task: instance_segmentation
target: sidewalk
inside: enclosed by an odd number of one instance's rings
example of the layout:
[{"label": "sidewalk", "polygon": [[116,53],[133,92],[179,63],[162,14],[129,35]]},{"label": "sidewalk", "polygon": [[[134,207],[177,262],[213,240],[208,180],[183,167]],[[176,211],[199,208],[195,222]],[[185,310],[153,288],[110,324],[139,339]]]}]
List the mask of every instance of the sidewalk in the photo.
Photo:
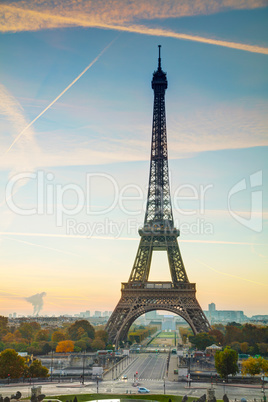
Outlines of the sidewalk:
[{"label": "sidewalk", "polygon": [[178,356],[176,355],[170,355],[169,369],[168,372],[168,380],[173,382],[174,381],[178,381],[178,374],[174,374],[174,370],[177,370],[178,368]]}]

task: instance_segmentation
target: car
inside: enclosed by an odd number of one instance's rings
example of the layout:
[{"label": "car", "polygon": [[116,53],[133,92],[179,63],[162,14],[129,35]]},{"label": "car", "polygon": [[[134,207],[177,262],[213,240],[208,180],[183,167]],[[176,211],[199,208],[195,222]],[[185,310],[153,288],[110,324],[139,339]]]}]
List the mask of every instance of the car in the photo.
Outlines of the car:
[{"label": "car", "polygon": [[143,387],[139,387],[138,392],[141,393],[148,393],[151,391],[147,389],[148,388]]},{"label": "car", "polygon": [[127,380],[128,379],[127,375],[122,375],[121,379],[123,380]]}]

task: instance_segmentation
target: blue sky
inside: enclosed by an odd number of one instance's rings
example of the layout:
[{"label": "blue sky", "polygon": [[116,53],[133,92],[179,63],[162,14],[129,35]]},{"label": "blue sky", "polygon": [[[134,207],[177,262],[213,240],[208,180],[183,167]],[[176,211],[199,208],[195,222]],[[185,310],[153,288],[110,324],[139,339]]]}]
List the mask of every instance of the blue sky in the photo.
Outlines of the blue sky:
[{"label": "blue sky", "polygon": [[[162,44],[162,66],[168,77],[166,104],[170,174],[174,218],[181,231],[179,242],[189,279],[197,284],[197,296],[204,310],[212,300],[219,309],[240,309],[249,315],[267,312],[267,103],[268,40],[267,23],[268,9],[263,1],[210,2],[140,1],[133,3],[121,0],[86,2],[44,2],[32,1],[6,1],[0,6],[1,54],[0,147],[2,152],[0,185],[2,278],[0,289],[1,307],[0,314],[31,313],[31,306],[23,298],[45,290],[44,314],[101,309],[112,310],[120,297],[120,282],[128,280],[139,242],[137,227],[142,225],[148,185],[153,95],[150,82],[157,65],[157,45]],[[158,253],[153,258],[151,279],[169,280],[166,256]],[[93,62],[88,69],[46,112],[41,113]],[[11,196],[6,193],[13,177],[17,178],[19,173],[24,180],[17,181]],[[86,210],[84,197],[90,200],[90,211]],[[29,216],[24,211],[36,208],[37,212]],[[60,213],[62,208],[77,209],[71,212]],[[25,129],[40,114],[34,123]]]}]

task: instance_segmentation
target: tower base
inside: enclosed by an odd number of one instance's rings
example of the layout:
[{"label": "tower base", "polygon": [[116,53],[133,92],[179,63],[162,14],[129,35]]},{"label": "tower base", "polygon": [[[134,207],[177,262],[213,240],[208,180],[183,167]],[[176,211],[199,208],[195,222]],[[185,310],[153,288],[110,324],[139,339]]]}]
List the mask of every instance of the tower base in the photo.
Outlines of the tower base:
[{"label": "tower base", "polygon": [[201,308],[196,298],[196,291],[194,283],[177,283],[176,285],[171,282],[128,282],[122,284],[121,293],[121,297],[106,326],[106,331],[108,332],[110,341],[117,346],[120,340],[125,340],[130,327],[135,320],[144,313],[155,310],[165,310],[178,315],[184,319],[189,325],[195,334],[202,332],[206,332],[210,329],[210,325]]}]

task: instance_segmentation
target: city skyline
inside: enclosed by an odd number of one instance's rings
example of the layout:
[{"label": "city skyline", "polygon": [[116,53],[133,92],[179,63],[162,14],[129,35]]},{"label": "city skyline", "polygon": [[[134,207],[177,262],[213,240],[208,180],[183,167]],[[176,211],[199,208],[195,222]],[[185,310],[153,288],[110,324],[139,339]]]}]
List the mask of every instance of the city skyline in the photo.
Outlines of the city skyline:
[{"label": "city skyline", "polygon": [[[150,2],[140,1],[138,5],[127,6],[123,1],[112,2],[114,7],[98,0],[92,8],[84,2],[68,2],[68,7],[58,0],[45,6],[37,1],[16,1],[2,6],[1,40],[3,53],[0,63],[3,84],[0,88],[1,133],[0,138],[1,159],[0,202],[1,211],[0,242],[2,258],[2,278],[0,288],[0,314],[7,315],[13,312],[31,314],[32,308],[26,298],[45,291],[43,314],[58,314],[89,310],[113,310],[119,298],[121,282],[128,280],[139,241],[138,228],[143,224],[148,185],[153,95],[150,85],[153,71],[157,68],[158,44],[162,44],[162,68],[167,73],[168,85],[166,97],[167,131],[172,204],[175,224],[182,231],[178,241],[190,282],[197,283],[197,297],[203,309],[213,300],[221,310],[243,310],[247,316],[268,313],[267,236],[267,65],[268,41],[266,25],[268,9],[262,1],[201,3],[188,6],[187,2]],[[166,255],[156,252],[152,262],[150,280],[170,280]]]}]

